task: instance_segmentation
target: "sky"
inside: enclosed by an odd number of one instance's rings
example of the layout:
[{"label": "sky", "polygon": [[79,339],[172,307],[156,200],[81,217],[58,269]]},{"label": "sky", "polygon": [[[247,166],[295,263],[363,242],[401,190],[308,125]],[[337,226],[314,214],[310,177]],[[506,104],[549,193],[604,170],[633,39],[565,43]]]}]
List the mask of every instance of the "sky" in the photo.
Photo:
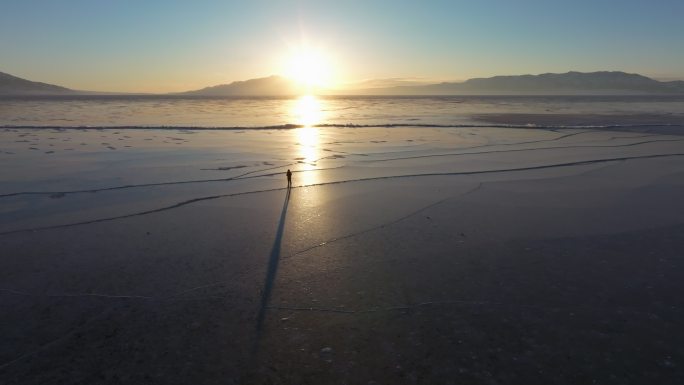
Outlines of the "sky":
[{"label": "sky", "polygon": [[314,51],[332,86],[375,78],[409,78],[424,81],[457,81],[475,77],[575,71],[621,70],[667,80],[684,78],[684,0],[573,0],[452,0],[448,1],[320,0],[296,1],[274,0],[225,1],[123,0],[0,0],[0,71],[31,80],[46,82],[81,90],[130,92],[165,92],[182,91],[276,74],[286,75],[293,56]]}]

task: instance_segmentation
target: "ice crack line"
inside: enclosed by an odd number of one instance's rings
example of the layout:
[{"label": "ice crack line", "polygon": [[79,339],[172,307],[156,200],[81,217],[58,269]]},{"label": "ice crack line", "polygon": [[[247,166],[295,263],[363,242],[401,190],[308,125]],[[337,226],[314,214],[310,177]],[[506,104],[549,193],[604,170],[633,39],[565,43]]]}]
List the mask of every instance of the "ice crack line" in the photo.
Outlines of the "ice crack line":
[{"label": "ice crack line", "polygon": [[[85,297],[89,297],[115,299],[132,299],[155,300],[166,300],[176,298],[195,291],[207,288],[218,286],[227,283],[224,281],[219,281],[187,289],[167,296],[159,297],[136,295],[119,295],[92,293],[39,294],[35,294],[12,289],[0,289],[1,292],[6,292],[11,294],[34,297],[62,298]],[[481,181],[476,187],[470,190],[456,196],[451,196],[432,203],[391,221],[357,232],[333,238],[312,246],[300,250],[283,258],[285,260],[307,252],[314,249],[328,245],[338,241],[350,238],[393,225],[409,218],[451,199],[460,198],[479,190],[483,184]],[[199,299],[212,298],[214,297],[195,297],[194,299]]]},{"label": "ice crack line", "polygon": [[421,208],[408,214],[394,220],[366,229],[360,231],[337,237],[328,240],[298,251],[288,256],[282,259],[286,260],[314,249],[332,244],[332,243],[351,238],[390,226],[405,220],[433,207],[455,198],[461,198],[478,190],[482,187],[483,183],[481,181],[476,187],[462,194],[445,198]]},{"label": "ice crack line", "polygon": [[[451,196],[430,204],[403,216],[394,220],[357,232],[337,237],[332,238],[323,242],[302,249],[282,258],[283,262],[311,250],[329,245],[335,242],[361,235],[370,232],[393,225],[418,214],[428,209],[438,205],[448,200],[456,198],[461,198],[478,190],[482,187],[483,183],[480,182],[476,187],[462,194],[455,196]],[[223,281],[213,283],[192,288],[183,291],[172,296],[178,296],[202,289],[216,286],[227,283],[224,281]]]},{"label": "ice crack line", "polygon": [[173,185],[219,182],[225,182],[241,178],[254,173],[272,170],[272,169],[290,166],[297,163],[290,163],[290,164],[250,171],[233,177],[225,178],[179,181],[137,184],[117,186],[93,189],[74,190],[66,191],[51,191],[47,192],[33,191],[28,191],[4,194],[0,195],[0,198],[10,197],[24,195],[64,195],[84,193],[95,193],[105,191],[120,190],[125,189],[171,185]]},{"label": "ice crack line", "polygon": [[[61,196],[73,194],[88,193],[95,193],[103,191],[108,191],[159,186],[189,184],[204,183],[226,182],[239,179],[245,179],[244,177],[252,174],[295,165],[300,162],[294,162],[286,164],[247,172],[233,177],[225,178],[206,179],[183,181],[176,181],[125,185],[91,189],[60,191],[27,191],[3,194],[0,194],[0,199],[10,197],[25,195],[48,195]],[[479,148],[498,146],[508,146],[555,141],[569,137],[586,133],[595,132],[594,130],[584,130],[586,131],[575,132],[558,136],[554,138],[531,141],[497,144],[488,144],[464,148],[465,150]],[[314,163],[326,159],[335,158],[334,155],[319,158],[312,161]],[[351,154],[349,155],[367,156],[367,154]],[[265,174],[265,176],[269,176],[273,174]],[[314,170],[302,170],[305,171],[316,171]],[[374,153],[378,155],[383,153]]]},{"label": "ice crack line", "polygon": [[[233,177],[225,178],[206,179],[183,181],[176,181],[125,185],[91,189],[61,191],[27,191],[3,194],[0,194],[0,198],[4,198],[25,195],[60,195],[60,196],[72,194],[89,193],[137,188],[187,184],[203,183],[226,182],[238,179],[242,179],[247,176],[256,173],[295,165],[299,163],[297,162],[246,172]],[[555,138],[511,143],[495,144],[488,144],[464,148],[464,150],[496,146],[508,146],[555,141],[570,137],[596,131],[592,130],[584,130],[586,131],[577,132],[561,135]],[[319,158],[313,161],[314,163],[325,159],[334,158],[334,155]],[[353,155],[364,156],[367,154],[350,154]],[[378,155],[383,153],[374,153]]]},{"label": "ice crack line", "polygon": [[[441,172],[418,174],[394,175],[354,179],[335,181],[296,186],[291,188],[299,188],[332,185],[346,183],[364,182],[377,180],[424,177],[443,176],[477,175],[510,172],[517,172],[538,170],[563,167],[568,167],[601,163],[641,159],[650,159],[668,157],[684,156],[684,153],[667,153],[665,154],[658,154],[584,160],[578,161],[512,168],[470,171],[448,172]],[[0,236],[12,234],[70,227],[88,224],[98,223],[133,217],[166,211],[188,205],[194,203],[221,198],[277,191],[281,191],[286,188],[273,188],[269,189],[248,191],[228,194],[224,194],[195,198],[173,204],[169,206],[124,215],[90,220],[65,224],[12,230],[0,232]]]},{"label": "ice crack line", "polygon": [[593,148],[613,148],[628,147],[659,142],[679,142],[684,141],[684,139],[660,139],[658,140],[651,140],[625,144],[613,145],[580,145],[562,146],[540,147],[525,149],[495,150],[489,151],[465,152],[438,154],[422,155],[394,158],[390,158],[375,160],[366,160],[361,162],[368,162],[372,163],[377,162],[384,162],[402,160],[416,159],[436,157],[474,155],[500,153],[519,152],[526,152],[559,149]]},{"label": "ice crack line", "polygon": [[[597,132],[593,130],[584,130],[586,131],[575,132],[558,136],[553,138],[519,142],[507,143],[493,143],[488,139],[486,144],[479,145],[475,146],[456,148],[458,150],[467,150],[483,148],[491,147],[512,146],[527,144],[541,143],[558,141],[565,138],[583,134]],[[393,154],[398,152],[396,151],[389,151],[387,152],[375,152],[371,155],[378,155]],[[361,155],[368,156],[367,154],[353,154],[356,155]]]},{"label": "ice crack line", "polygon": [[[159,182],[155,183],[137,184],[125,185],[91,189],[60,191],[27,191],[3,194],[0,194],[0,198],[4,198],[25,195],[57,195],[61,196],[73,194],[92,193],[107,191],[119,190],[137,188],[162,186],[171,185],[194,184],[199,183],[226,182],[241,179],[245,179],[249,175],[257,173],[290,166],[296,165],[300,162],[294,162],[272,167],[249,171],[232,177],[211,179],[205,179],[182,181]],[[334,155],[331,155],[313,160],[314,163],[325,159],[334,158]],[[294,172],[301,172],[316,171],[321,169],[316,169],[312,170],[297,170]],[[274,174],[265,174],[269,176]]]}]

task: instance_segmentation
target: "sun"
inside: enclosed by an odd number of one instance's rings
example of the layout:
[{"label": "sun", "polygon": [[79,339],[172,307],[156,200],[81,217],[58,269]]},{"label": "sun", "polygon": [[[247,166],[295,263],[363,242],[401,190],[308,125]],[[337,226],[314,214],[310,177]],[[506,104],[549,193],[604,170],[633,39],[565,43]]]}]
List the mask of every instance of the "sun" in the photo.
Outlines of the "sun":
[{"label": "sun", "polygon": [[302,86],[309,88],[323,88],[331,86],[333,80],[331,60],[323,52],[311,49],[305,49],[293,52],[287,61],[285,68],[285,75],[298,83]]}]

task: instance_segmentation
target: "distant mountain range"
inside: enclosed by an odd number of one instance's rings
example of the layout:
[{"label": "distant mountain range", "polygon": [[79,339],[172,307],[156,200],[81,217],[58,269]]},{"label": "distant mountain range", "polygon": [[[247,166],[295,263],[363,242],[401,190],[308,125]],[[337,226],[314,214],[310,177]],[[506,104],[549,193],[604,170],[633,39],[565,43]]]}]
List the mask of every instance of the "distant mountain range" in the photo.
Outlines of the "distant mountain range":
[{"label": "distant mountain range", "polygon": [[[503,76],[470,79],[464,82],[446,82],[434,84],[418,84],[414,82],[397,79],[374,80],[358,83],[355,87],[342,90],[322,90],[321,94],[337,95],[341,94],[350,95],[563,95],[660,94],[684,94],[684,81],[672,81],[662,82],[641,75],[615,71],[603,71],[590,73],[570,72],[559,74],[550,73],[537,75]],[[303,88],[287,78],[276,76],[271,76],[214,86],[192,91],[170,94],[190,96],[289,96],[302,94]],[[91,92],[73,90],[55,85],[30,81],[0,72],[0,95],[59,95],[96,94]]]},{"label": "distant mountain range", "polygon": [[368,92],[373,93],[392,95],[467,95],[471,94],[480,95],[523,95],[594,94],[684,94],[684,81],[677,81],[661,82],[641,75],[615,71],[604,71],[587,73],[573,72],[559,74],[550,73],[538,75],[498,76],[487,78],[473,78],[461,83],[451,82],[425,85],[392,87],[379,89],[361,90],[364,94]]},{"label": "distant mountain range", "polygon": [[302,93],[303,89],[294,82],[286,78],[274,75],[269,77],[253,79],[208,87],[198,90],[179,93],[179,95],[214,96],[287,96],[298,95]]},{"label": "distant mountain range", "polygon": [[30,81],[1,72],[0,73],[0,95],[55,95],[72,94],[76,92],[67,88],[50,84],[39,82]]}]

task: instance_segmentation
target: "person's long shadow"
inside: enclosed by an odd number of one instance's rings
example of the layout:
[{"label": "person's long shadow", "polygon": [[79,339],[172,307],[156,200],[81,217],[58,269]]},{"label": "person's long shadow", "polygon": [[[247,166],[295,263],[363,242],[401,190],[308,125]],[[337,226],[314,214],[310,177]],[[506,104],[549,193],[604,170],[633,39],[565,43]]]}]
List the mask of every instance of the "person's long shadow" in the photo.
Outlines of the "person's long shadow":
[{"label": "person's long shadow", "polygon": [[283,206],[279,223],[270,256],[264,284],[260,307],[257,319],[257,341],[261,332],[268,304],[274,284],[278,267],[280,256],[281,243],[285,224],[286,217],[290,196],[291,188],[288,186],[286,193],[285,200]]}]

